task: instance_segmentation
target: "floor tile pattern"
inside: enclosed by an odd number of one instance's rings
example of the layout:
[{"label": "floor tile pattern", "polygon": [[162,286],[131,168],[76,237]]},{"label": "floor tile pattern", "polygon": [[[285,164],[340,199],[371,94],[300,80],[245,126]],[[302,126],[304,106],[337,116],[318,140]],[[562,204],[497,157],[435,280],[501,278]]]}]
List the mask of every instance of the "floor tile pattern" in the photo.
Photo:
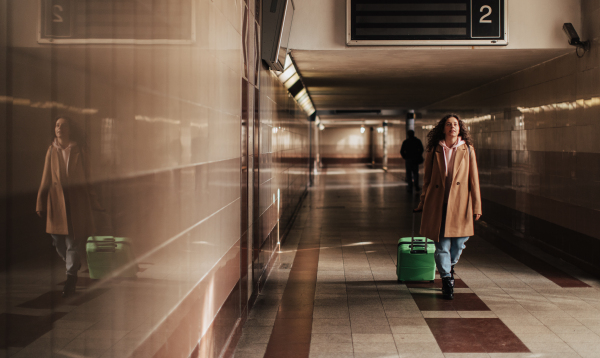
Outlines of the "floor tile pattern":
[{"label": "floor tile pattern", "polygon": [[474,293],[454,293],[454,300],[440,300],[440,289],[435,291],[424,293],[415,293],[411,292],[413,298],[421,311],[488,311],[490,310],[486,304]]},{"label": "floor tile pattern", "polygon": [[443,319],[435,318],[426,319],[428,325],[435,337],[443,352],[452,353],[482,353],[486,352],[501,353],[529,353],[530,351],[500,319],[494,318],[445,318]]},{"label": "floor tile pattern", "polygon": [[[31,300],[18,305],[17,307],[37,309],[53,309],[57,304],[55,303],[66,301],[62,296],[62,290],[56,290],[47,292]],[[94,299],[100,296],[109,290],[100,288],[85,294],[76,294],[68,299],[68,304],[71,305],[78,306]]]},{"label": "floor tile pattern", "polygon": [[[442,287],[442,281],[440,278],[436,278],[434,282],[435,283],[423,282],[407,282],[405,283],[408,288],[432,288],[441,289]],[[465,288],[469,288],[463,280],[457,277],[455,277],[455,289]]]},{"label": "floor tile pattern", "polygon": [[2,332],[5,333],[4,339],[0,340],[0,349],[6,349],[9,347],[24,347],[32,343],[38,338],[51,330],[54,322],[66,315],[66,312],[57,312],[46,315],[39,316],[8,313],[0,313],[0,326],[5,327],[10,327],[10,331]]},{"label": "floor tile pattern", "polygon": [[[312,234],[307,230],[302,236],[298,245],[297,251],[275,320],[273,329],[267,347],[265,357],[273,358],[282,357],[307,357],[310,349],[312,322],[319,253],[319,235]],[[284,264],[279,267],[286,267]]]},{"label": "floor tile pattern", "polygon": [[[523,258],[523,252],[504,250],[477,236],[471,238],[456,269],[456,300],[442,301],[439,280],[432,283],[398,283],[395,272],[397,242],[399,237],[409,236],[411,228],[411,209],[416,199],[405,192],[406,185],[392,173],[374,170],[358,170],[350,168],[332,168],[317,176],[278,258],[283,263],[294,263],[291,269],[274,269],[250,314],[235,352],[235,358],[264,357],[269,342],[279,330],[280,313],[294,307],[303,312],[309,311],[300,304],[311,299],[293,296],[298,301],[290,306],[284,298],[288,280],[295,265],[294,257],[306,251],[298,245],[305,239],[319,240],[316,276],[298,276],[298,280],[312,281],[315,277],[309,349],[301,354],[292,353],[295,347],[291,344],[281,356],[364,358],[368,357],[485,358],[503,358],[600,357],[600,283],[569,266],[567,272],[558,269],[547,260],[531,255],[550,268],[542,274]],[[586,284],[573,287],[562,285],[554,278],[566,275]],[[287,330],[279,335],[280,345],[296,333]],[[305,342],[307,330],[302,329],[302,337]]]},{"label": "floor tile pattern", "polygon": [[492,227],[490,230],[486,230],[484,238],[492,243],[498,248],[510,255],[520,262],[524,264],[561,287],[567,288],[570,287],[590,287],[588,284],[560,270],[555,267],[513,244],[497,236],[496,232]]}]

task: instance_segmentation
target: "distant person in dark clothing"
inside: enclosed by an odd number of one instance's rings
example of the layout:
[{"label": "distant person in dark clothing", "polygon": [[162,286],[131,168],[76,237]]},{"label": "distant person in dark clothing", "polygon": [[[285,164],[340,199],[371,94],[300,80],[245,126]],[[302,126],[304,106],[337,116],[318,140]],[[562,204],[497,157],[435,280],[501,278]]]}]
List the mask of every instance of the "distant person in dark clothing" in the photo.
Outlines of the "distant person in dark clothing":
[{"label": "distant person in dark clothing", "polygon": [[415,133],[412,129],[407,132],[408,138],[403,142],[400,153],[406,164],[406,180],[408,184],[407,191],[412,193],[413,187],[413,181],[414,183],[414,188],[418,191],[422,190],[419,185],[419,165],[423,163],[423,155],[424,149],[421,141],[415,137]]}]

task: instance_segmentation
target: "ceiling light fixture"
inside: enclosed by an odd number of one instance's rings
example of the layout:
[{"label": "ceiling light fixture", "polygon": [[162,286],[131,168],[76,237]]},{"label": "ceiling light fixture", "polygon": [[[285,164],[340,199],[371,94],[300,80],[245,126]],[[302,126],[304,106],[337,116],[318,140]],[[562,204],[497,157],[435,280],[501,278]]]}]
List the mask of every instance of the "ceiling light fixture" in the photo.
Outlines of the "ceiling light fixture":
[{"label": "ceiling light fixture", "polygon": [[293,97],[303,110],[310,116],[316,111],[309,95],[303,84],[295,66],[289,54],[286,57],[284,72],[277,72],[278,79],[282,82],[287,89],[291,97]]}]

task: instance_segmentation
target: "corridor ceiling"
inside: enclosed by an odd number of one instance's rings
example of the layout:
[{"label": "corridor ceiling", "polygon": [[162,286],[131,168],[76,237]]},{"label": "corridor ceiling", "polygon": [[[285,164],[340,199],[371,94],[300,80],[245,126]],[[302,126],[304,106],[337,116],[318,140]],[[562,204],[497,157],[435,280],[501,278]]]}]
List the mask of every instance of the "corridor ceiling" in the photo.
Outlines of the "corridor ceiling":
[{"label": "corridor ceiling", "polygon": [[292,50],[292,56],[317,110],[414,109],[419,110],[461,93],[573,51],[572,49],[524,49],[440,48],[434,49],[400,48],[388,49],[314,50]]}]

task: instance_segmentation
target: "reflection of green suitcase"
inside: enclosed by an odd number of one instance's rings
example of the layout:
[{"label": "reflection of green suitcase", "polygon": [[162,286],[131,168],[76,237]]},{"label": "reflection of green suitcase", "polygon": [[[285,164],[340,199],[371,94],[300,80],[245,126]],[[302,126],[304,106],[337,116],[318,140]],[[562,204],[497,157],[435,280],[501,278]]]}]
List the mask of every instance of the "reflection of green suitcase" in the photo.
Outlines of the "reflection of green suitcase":
[{"label": "reflection of green suitcase", "polygon": [[101,279],[116,274],[121,277],[135,277],[138,271],[136,261],[131,246],[130,238],[107,236],[94,236],[87,239],[86,249],[90,278],[95,279]]},{"label": "reflection of green suitcase", "polygon": [[403,237],[398,242],[397,276],[399,282],[408,281],[433,281],[435,278],[435,262],[434,258],[435,246],[434,242],[424,237]]}]

